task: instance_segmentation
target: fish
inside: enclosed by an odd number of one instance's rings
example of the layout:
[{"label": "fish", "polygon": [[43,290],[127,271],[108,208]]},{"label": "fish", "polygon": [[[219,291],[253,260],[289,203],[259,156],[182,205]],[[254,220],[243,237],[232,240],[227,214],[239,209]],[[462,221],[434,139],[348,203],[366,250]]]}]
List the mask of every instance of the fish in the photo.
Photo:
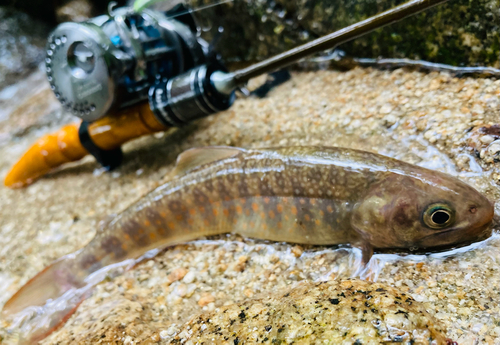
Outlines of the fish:
[{"label": "fish", "polygon": [[[248,238],[312,245],[350,245],[361,249],[364,264],[368,262],[374,252],[395,250],[410,251],[418,249],[435,250],[466,245],[486,238],[490,235],[494,210],[491,202],[474,188],[454,177],[371,152],[335,147],[303,146],[259,149],[244,149],[232,147],[216,147],[194,148],[180,154],[168,181],[155,189],[109,221],[86,246],[77,252],[53,263],[29,281],[4,305],[2,312],[3,317],[18,313],[30,306],[41,306],[70,290],[84,286],[87,277],[100,269],[125,260],[139,257],[150,250],[187,242],[201,237],[227,233],[236,233]],[[61,312],[57,317],[63,319],[68,316]]]}]

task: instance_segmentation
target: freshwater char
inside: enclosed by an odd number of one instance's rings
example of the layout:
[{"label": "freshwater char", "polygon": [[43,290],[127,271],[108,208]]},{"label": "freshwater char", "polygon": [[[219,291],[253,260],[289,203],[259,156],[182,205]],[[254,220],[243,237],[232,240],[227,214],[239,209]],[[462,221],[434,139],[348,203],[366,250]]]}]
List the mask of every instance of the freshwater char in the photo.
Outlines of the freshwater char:
[{"label": "freshwater char", "polygon": [[[294,147],[248,150],[230,147],[209,147],[188,150],[180,155],[170,180],[154,190],[107,223],[86,246],[76,253],[62,258],[41,272],[20,289],[5,305],[2,312],[4,316],[14,314],[29,306],[43,306],[47,300],[57,298],[70,289],[84,286],[86,277],[103,267],[132,258],[137,258],[151,249],[173,245],[201,237],[232,232],[248,237],[276,241],[315,245],[330,245],[349,244],[362,250],[364,263],[368,262],[374,251],[427,249],[434,250],[467,244],[486,238],[491,232],[490,224],[493,217],[493,204],[475,189],[453,177],[377,154],[351,149],[331,147]],[[53,324],[59,324],[68,317],[68,312],[59,313]]]}]

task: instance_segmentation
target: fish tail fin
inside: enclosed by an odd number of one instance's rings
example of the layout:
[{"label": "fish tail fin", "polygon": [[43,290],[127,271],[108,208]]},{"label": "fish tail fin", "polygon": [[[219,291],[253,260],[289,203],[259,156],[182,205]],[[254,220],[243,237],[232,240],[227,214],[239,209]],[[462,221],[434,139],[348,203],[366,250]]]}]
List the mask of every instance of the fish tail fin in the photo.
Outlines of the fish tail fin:
[{"label": "fish tail fin", "polygon": [[81,275],[78,274],[79,270],[75,264],[75,260],[73,256],[66,256],[55,262],[40,272],[34,277],[27,282],[24,286],[11,297],[4,306],[2,312],[2,317],[7,317],[19,313],[28,307],[45,305],[48,300],[59,297],[69,290],[79,288],[84,285]]}]

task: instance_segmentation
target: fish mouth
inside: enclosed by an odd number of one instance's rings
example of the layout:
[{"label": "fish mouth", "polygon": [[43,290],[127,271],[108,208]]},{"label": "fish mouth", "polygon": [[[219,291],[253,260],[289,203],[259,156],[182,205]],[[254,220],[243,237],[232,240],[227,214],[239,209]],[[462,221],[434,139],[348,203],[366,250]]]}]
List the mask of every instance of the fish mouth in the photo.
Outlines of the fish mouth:
[{"label": "fish mouth", "polygon": [[468,246],[474,243],[481,242],[491,237],[487,235],[483,235],[473,240],[464,241],[451,244],[425,248],[415,250],[410,253],[414,254],[432,254],[449,251],[452,250]]},{"label": "fish mouth", "polygon": [[[404,253],[414,255],[424,255],[433,254],[437,253],[444,252],[468,246],[474,243],[480,242],[488,239],[491,235],[492,231],[483,231],[483,232],[476,237],[476,238],[463,241],[435,246],[415,245],[416,249],[400,248],[389,248],[381,250],[380,252],[387,253]],[[451,229],[441,234],[453,231]],[[493,230],[493,228],[490,229]],[[379,252],[379,250],[376,251]]]},{"label": "fish mouth", "polygon": [[421,239],[416,247],[423,248],[416,251],[421,252],[427,253],[434,252],[439,252],[462,247],[467,246],[473,243],[479,242],[485,240],[491,236],[493,229],[493,222],[490,220],[473,228],[467,229],[463,234],[466,239],[460,241],[449,243],[439,245],[431,246],[424,244],[426,242],[430,239],[432,239],[436,242],[438,242],[440,238],[454,232],[460,231],[462,229],[459,227],[454,227],[444,231],[435,234],[431,234],[426,236]]},{"label": "fish mouth", "polygon": [[454,232],[458,230],[460,228],[456,227],[453,227],[447,230],[436,233],[432,233],[421,238],[420,242],[430,237],[435,237],[447,234],[451,232]]}]

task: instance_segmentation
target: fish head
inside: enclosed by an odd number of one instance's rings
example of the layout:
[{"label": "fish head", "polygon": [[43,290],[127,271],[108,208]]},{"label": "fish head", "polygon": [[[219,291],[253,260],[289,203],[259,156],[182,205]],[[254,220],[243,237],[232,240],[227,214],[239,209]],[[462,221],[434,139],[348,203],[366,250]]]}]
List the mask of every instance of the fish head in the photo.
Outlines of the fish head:
[{"label": "fish head", "polygon": [[423,169],[412,175],[391,173],[381,181],[372,185],[365,197],[355,205],[351,223],[363,240],[368,242],[373,248],[384,249],[437,250],[453,247],[458,247],[482,240],[491,235],[491,225],[494,210],[491,202],[475,189],[463,182],[451,176],[438,172]]}]

